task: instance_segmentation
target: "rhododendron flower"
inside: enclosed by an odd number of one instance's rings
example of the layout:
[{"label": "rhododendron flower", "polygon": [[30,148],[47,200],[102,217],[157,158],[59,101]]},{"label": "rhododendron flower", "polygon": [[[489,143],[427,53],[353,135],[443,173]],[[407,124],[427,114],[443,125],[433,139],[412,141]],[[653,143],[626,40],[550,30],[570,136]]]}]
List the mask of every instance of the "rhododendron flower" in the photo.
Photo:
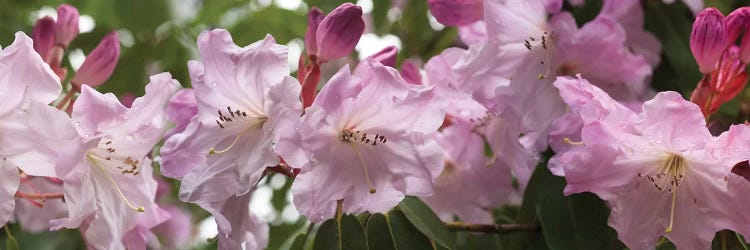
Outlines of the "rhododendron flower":
[{"label": "rhododendron flower", "polygon": [[193,89],[182,89],[175,94],[170,100],[166,108],[166,114],[167,118],[170,122],[174,123],[174,127],[165,134],[165,138],[169,138],[172,134],[180,133],[184,131],[191,120],[198,112],[198,104]]},{"label": "rhododendron flower", "polygon": [[453,221],[454,216],[467,223],[493,223],[491,209],[501,206],[506,200],[512,189],[512,179],[509,167],[499,160],[492,160],[485,155],[484,140],[480,134],[473,132],[476,128],[475,124],[457,119],[453,124],[445,128],[436,135],[437,142],[443,149],[446,159],[442,173],[436,180],[434,194],[422,198],[443,221]]},{"label": "rhododendron flower", "polygon": [[[497,114],[510,107],[523,116],[522,132],[527,134],[526,143],[533,150],[540,151],[546,148],[546,132],[551,122],[564,113],[564,106],[556,90],[551,84],[555,76],[581,74],[616,97],[615,99],[624,101],[637,100],[647,89],[646,81],[652,70],[643,56],[633,54],[625,45],[626,35],[621,25],[607,16],[600,16],[578,28],[572,14],[565,12],[556,14],[558,3],[538,0],[528,1],[498,1],[487,1],[484,9],[488,32],[488,41],[472,46],[467,54],[455,67],[463,89],[473,94],[475,98]],[[554,15],[548,21],[548,14]],[[591,55],[591,51],[599,52]]]},{"label": "rhododendron flower", "polygon": [[[201,61],[190,61],[189,66],[194,92],[198,105],[197,114],[182,132],[172,135],[161,149],[163,175],[181,180],[180,199],[198,204],[213,213],[218,221],[220,233],[219,244],[224,249],[235,249],[240,244],[256,244],[258,249],[265,246],[266,228],[247,211],[235,211],[240,207],[248,207],[250,192],[260,179],[266,167],[278,165],[281,161],[272,148],[282,128],[293,129],[303,109],[299,99],[300,85],[289,73],[286,47],[276,44],[271,35],[242,49],[234,44],[229,33],[225,30],[204,31],[199,37],[198,45],[201,55]],[[176,119],[183,120],[190,115],[186,112]],[[254,236],[252,232],[263,233]]]},{"label": "rhododendron flower", "polygon": [[146,87],[146,95],[136,99],[130,109],[124,107],[113,94],[102,94],[86,85],[82,86],[82,92],[73,107],[72,117],[73,123],[66,128],[78,132],[78,137],[67,144],[65,148],[60,148],[61,153],[56,166],[56,173],[63,181],[65,201],[68,207],[68,218],[51,221],[53,229],[82,227],[83,236],[92,247],[102,249],[123,249],[127,247],[124,241],[125,234],[139,226],[149,228],[163,219],[164,214],[155,203],[156,183],[152,174],[151,160],[147,156],[166,130],[166,121],[164,109],[170,96],[179,89],[179,84],[167,72],[150,77],[151,81]]},{"label": "rhododendron flower", "polygon": [[618,22],[624,30],[626,38],[625,45],[638,55],[642,55],[651,66],[655,66],[659,65],[661,58],[661,45],[657,37],[650,32],[644,29],[644,11],[639,0],[605,0],[598,16],[606,16]]},{"label": "rhododendron flower", "polygon": [[302,169],[292,186],[295,207],[315,223],[334,216],[338,200],[343,200],[342,211],[346,213],[373,212],[385,212],[392,208],[407,195],[427,196],[432,193],[434,180],[440,173],[443,161],[441,150],[429,134],[434,133],[441,124],[444,116],[439,105],[434,104],[434,89],[406,83],[395,69],[385,66],[371,59],[361,61],[352,75],[347,65],[331,78],[318,95],[311,107],[307,108],[299,126],[289,131],[276,146],[277,151],[291,167]]},{"label": "rhododendron flower", "polygon": [[[65,217],[67,214],[67,207],[63,199],[57,198],[35,199],[31,199],[24,197],[17,197],[16,200],[15,214],[16,222],[22,225],[22,229],[27,232],[38,233],[49,231],[51,220]],[[30,194],[59,194],[63,192],[63,188],[62,181],[55,178],[45,177],[38,177],[27,176],[21,178],[21,184],[18,190],[19,193]]]},{"label": "rhododendron flower", "polygon": [[28,175],[41,176],[55,176],[54,165],[55,149],[39,142],[59,142],[65,139],[65,133],[57,133],[59,127],[67,122],[66,115],[47,105],[58,96],[61,90],[61,86],[57,77],[34,50],[31,39],[19,31],[15,36],[15,40],[11,45],[0,51],[0,89],[0,97],[3,101],[0,107],[0,151],[0,218],[0,226],[12,218],[15,204],[14,197],[20,182],[19,168]]},{"label": "rhododendron flower", "polygon": [[200,205],[214,216],[218,227],[218,249],[224,250],[241,249],[244,242],[245,249],[263,249],[268,245],[269,228],[268,224],[258,218],[250,209],[249,204],[252,192],[249,192],[243,195],[232,197],[222,201],[210,202]]},{"label": "rhododendron flower", "polygon": [[232,42],[230,34],[225,30],[204,31],[199,37],[198,44],[202,61],[191,61],[189,65],[195,96],[198,102],[198,114],[183,132],[168,139],[161,151],[163,159],[164,174],[170,177],[182,179],[180,199],[190,202],[208,202],[223,201],[230,197],[247,193],[257,183],[266,167],[278,164],[280,160],[273,150],[273,145],[277,139],[280,125],[296,123],[301,113],[301,105],[299,100],[300,86],[289,74],[286,47],[276,44],[271,35],[242,49]]},{"label": "rhododendron flower", "polygon": [[567,181],[564,193],[592,192],[608,202],[612,210],[609,223],[618,233],[618,237],[631,249],[651,249],[662,235],[681,249],[708,249],[717,230],[732,228],[725,204],[728,198],[726,177],[737,162],[731,163],[721,158],[722,153],[717,151],[719,141],[711,135],[705,125],[705,119],[698,106],[684,99],[676,92],[662,92],[643,104],[642,112],[636,113],[613,100],[601,90],[582,79],[560,78],[555,82],[565,100],[582,119],[583,125],[580,142],[574,142],[577,147],[553,157],[551,168],[563,168],[553,173],[564,174]]}]

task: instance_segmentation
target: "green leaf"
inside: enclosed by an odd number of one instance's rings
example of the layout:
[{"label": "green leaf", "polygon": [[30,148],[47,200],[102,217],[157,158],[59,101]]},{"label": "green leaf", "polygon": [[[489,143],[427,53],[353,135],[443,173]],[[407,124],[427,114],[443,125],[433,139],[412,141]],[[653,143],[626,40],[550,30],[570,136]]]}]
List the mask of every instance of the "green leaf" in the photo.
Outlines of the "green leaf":
[{"label": "green leaf", "polygon": [[13,237],[9,237],[7,240],[6,245],[6,249],[9,250],[16,250],[20,249],[17,240]]},{"label": "green leaf", "polygon": [[367,240],[362,226],[354,215],[343,215],[339,221],[332,219],[326,221],[321,225],[316,234],[315,241],[313,247],[314,250],[334,250],[357,249],[368,250]]},{"label": "green leaf", "polygon": [[416,197],[411,196],[407,196],[398,206],[408,219],[418,230],[431,239],[443,246],[450,249],[457,249],[457,245],[455,241],[454,235],[451,234],[440,219],[429,207]]},{"label": "green leaf", "polygon": [[[556,191],[561,193],[565,183],[563,177],[553,176],[547,167],[547,162],[552,153],[550,150],[543,154],[543,158],[537,166],[530,179],[525,191],[522,205],[517,218],[516,223],[525,224],[534,224],[538,223],[537,210],[537,203],[544,194],[551,191]],[[543,234],[539,232],[515,232],[503,236],[503,241],[505,249],[528,249],[535,246],[542,247],[546,247]]]},{"label": "green leaf", "polygon": [[402,211],[393,210],[386,215],[380,214],[375,214],[370,217],[367,224],[367,233],[368,243],[371,249],[384,250],[430,250],[434,249],[427,237],[421,233],[411,224]]},{"label": "green leaf", "polygon": [[666,6],[659,1],[647,1],[645,11],[645,20],[646,28],[653,32],[659,39],[662,42],[663,58],[669,63],[661,66],[671,66],[673,74],[671,78],[664,78],[662,82],[654,82],[657,89],[664,90],[668,89],[675,90],[674,88],[682,93],[687,93],[694,88],[701,77],[698,67],[692,55],[689,45],[689,39],[692,28],[692,24],[691,13],[683,3],[677,2]]},{"label": "green leaf", "polygon": [[547,192],[537,204],[537,211],[544,236],[550,249],[576,249],[575,229],[568,208],[565,204],[565,198],[561,192]]},{"label": "green leaf", "polygon": [[304,250],[305,242],[306,244],[307,234],[303,233],[301,234],[300,234],[296,237],[295,238],[290,248],[290,250]]}]

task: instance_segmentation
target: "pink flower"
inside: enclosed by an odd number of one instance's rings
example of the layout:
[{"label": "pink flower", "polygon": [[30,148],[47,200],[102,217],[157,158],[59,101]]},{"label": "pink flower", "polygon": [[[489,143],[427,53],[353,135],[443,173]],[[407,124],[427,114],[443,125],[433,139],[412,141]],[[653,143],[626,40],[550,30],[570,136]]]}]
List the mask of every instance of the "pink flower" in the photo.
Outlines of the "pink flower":
[{"label": "pink flower", "polygon": [[47,105],[57,98],[61,90],[61,86],[57,77],[34,50],[31,39],[22,33],[17,32],[13,43],[0,51],[0,73],[3,77],[0,81],[0,97],[3,101],[0,107],[0,151],[0,202],[0,225],[3,225],[12,218],[15,205],[14,198],[20,182],[19,169],[28,175],[41,176],[55,176],[54,167],[56,149],[39,142],[52,142],[57,143],[65,140],[70,133],[61,132],[60,127],[67,123],[68,119],[65,113],[59,111]]},{"label": "pink flower", "polygon": [[436,180],[434,194],[422,198],[443,221],[453,221],[454,216],[467,223],[494,223],[491,211],[492,208],[500,207],[506,200],[512,189],[512,178],[509,167],[499,160],[493,161],[485,155],[484,140],[480,134],[475,133],[475,124],[457,119],[455,123],[443,129],[436,137],[437,142],[443,149],[446,159],[442,173]]},{"label": "pink flower", "polygon": [[732,44],[742,35],[739,48],[740,52],[740,58],[744,64],[750,62],[750,32],[746,32],[750,29],[750,7],[742,7],[733,11],[727,16],[726,23],[729,35],[728,42]]},{"label": "pink flower", "polygon": [[197,42],[202,61],[191,61],[189,65],[194,93],[198,103],[198,112],[183,132],[174,135],[167,140],[161,150],[164,175],[173,178],[182,179],[180,198],[184,201],[198,203],[223,201],[231,197],[247,193],[257,183],[266,167],[277,165],[280,161],[272,148],[282,127],[292,127],[298,120],[302,109],[299,99],[300,87],[296,80],[289,76],[286,47],[276,44],[271,35],[242,49],[234,44],[227,30],[213,30],[201,33]]},{"label": "pink flower", "polygon": [[57,7],[57,20],[55,24],[55,32],[56,44],[60,45],[64,48],[68,47],[69,43],[76,38],[79,33],[79,14],[78,10],[74,7],[67,4],[63,4]]},{"label": "pink flower", "polygon": [[[648,90],[646,81],[651,74],[651,68],[643,56],[633,54],[625,44],[626,35],[621,25],[606,16],[601,16],[578,28],[571,14],[566,12],[555,14],[547,21],[548,11],[556,4],[538,0],[522,2],[489,1],[485,7],[485,19],[490,40],[470,47],[469,51],[454,67],[464,90],[470,93],[494,113],[501,113],[508,108],[523,116],[522,131],[525,135],[524,144],[537,151],[546,147],[546,134],[552,121],[564,114],[564,106],[556,89],[552,86],[555,76],[580,74],[614,95],[615,99],[625,101],[638,100]],[[599,51],[595,55],[589,51]]]},{"label": "pink flower", "polygon": [[166,108],[166,114],[169,121],[174,123],[174,127],[165,134],[165,138],[169,138],[171,135],[183,132],[190,122],[193,117],[198,113],[198,104],[193,89],[182,89],[175,94],[170,100]]},{"label": "pink flower", "polygon": [[71,81],[78,89],[83,84],[95,87],[99,86],[105,82],[112,74],[119,59],[120,50],[119,37],[116,32],[111,32],[103,38],[96,48],[89,53],[81,66]]},{"label": "pink flower", "polygon": [[[62,218],[67,216],[67,207],[65,202],[61,198],[37,200],[29,200],[17,197],[16,202],[15,214],[17,223],[22,225],[22,229],[27,232],[37,233],[49,231],[50,227],[50,220]],[[52,181],[46,177],[34,177],[26,176],[26,178],[22,178],[18,191],[27,194],[42,194],[63,193],[63,186],[61,181]]]},{"label": "pink flower", "polygon": [[396,65],[397,58],[398,52],[398,48],[395,46],[387,46],[380,51],[374,54],[369,56],[369,58],[371,58],[376,61],[377,61],[386,66],[395,67]]},{"label": "pink flower", "polygon": [[661,43],[655,35],[644,29],[644,13],[640,0],[605,0],[598,16],[611,18],[620,24],[624,29],[626,36],[625,46],[632,49],[635,54],[642,55],[651,66],[655,66],[659,65],[661,58]]},{"label": "pink flower", "polygon": [[192,234],[194,227],[190,212],[179,206],[165,205],[161,207],[170,215],[169,219],[155,227],[152,230],[162,241],[165,247],[169,249],[183,249],[188,247],[194,237]]},{"label": "pink flower", "polygon": [[164,109],[170,96],[179,89],[179,84],[167,73],[151,76],[151,81],[146,87],[146,95],[136,99],[130,109],[124,107],[113,94],[102,94],[88,86],[82,86],[82,91],[73,108],[72,115],[73,124],[65,127],[78,133],[78,138],[71,140],[61,152],[56,165],[56,173],[64,182],[63,188],[69,217],[52,221],[53,229],[82,227],[83,236],[92,247],[106,249],[125,249],[123,237],[138,226],[149,228],[156,222],[164,220],[159,215],[163,213],[155,202],[157,184],[153,177],[152,161],[147,157],[166,129],[166,121]]},{"label": "pink flower", "polygon": [[433,104],[434,90],[430,88],[406,83],[395,69],[383,65],[371,59],[367,59],[359,63],[352,76],[347,65],[331,78],[318,95],[311,107],[307,108],[297,129],[289,129],[276,146],[277,151],[291,167],[302,168],[292,187],[295,205],[300,212],[316,223],[334,216],[337,200],[343,200],[344,213],[385,212],[392,208],[407,195],[428,195],[432,193],[434,180],[440,173],[443,160],[438,145],[428,135],[435,132],[442,122],[444,115],[440,110],[440,106]]},{"label": "pink flower", "polygon": [[350,3],[344,3],[325,16],[317,8],[311,9],[308,19],[309,19],[308,28],[305,37],[308,55],[316,55],[317,59],[324,62],[343,57],[351,53],[358,42],[364,30],[365,26],[362,16],[362,10],[360,7]]},{"label": "pink flower", "polygon": [[55,47],[55,20],[49,16],[45,16],[45,17],[38,19],[34,27],[32,32],[32,36],[34,43],[34,49],[41,55],[42,59],[46,62],[51,50]]},{"label": "pink flower", "polygon": [[250,211],[249,204],[252,192],[249,192],[240,196],[234,196],[223,201],[209,202],[200,205],[214,216],[218,227],[218,249],[225,250],[241,249],[244,242],[245,248],[250,250],[265,249],[268,243],[269,231],[269,226]]},{"label": "pink flower", "polygon": [[690,41],[690,46],[692,53],[696,60],[702,73],[707,74],[715,69],[722,55],[730,43],[728,31],[724,16],[717,8],[707,8],[699,13],[693,25]]},{"label": "pink flower", "polygon": [[733,227],[726,213],[727,183],[724,178],[729,174],[735,163],[723,160],[720,153],[715,151],[720,142],[709,133],[699,106],[685,100],[676,92],[662,92],[643,104],[642,112],[638,113],[630,111],[584,80],[562,78],[555,82],[567,104],[577,111],[583,121],[582,140],[575,148],[554,156],[551,164],[563,169],[567,184],[563,193],[593,192],[608,202],[612,210],[609,223],[618,233],[618,237],[631,249],[651,249],[661,236],[665,236],[679,248],[692,249],[708,249],[716,231]]},{"label": "pink flower", "polygon": [[483,15],[483,0],[428,0],[430,11],[440,23],[449,26],[461,26],[473,23],[482,19]]}]

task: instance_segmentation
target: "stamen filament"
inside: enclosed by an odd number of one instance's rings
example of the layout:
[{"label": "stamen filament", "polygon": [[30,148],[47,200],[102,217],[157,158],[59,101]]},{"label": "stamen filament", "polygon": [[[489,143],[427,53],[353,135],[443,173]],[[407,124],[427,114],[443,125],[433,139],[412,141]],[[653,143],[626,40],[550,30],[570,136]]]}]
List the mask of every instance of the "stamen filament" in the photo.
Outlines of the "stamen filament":
[{"label": "stamen filament", "polygon": [[665,233],[671,233],[673,229],[674,217],[675,206],[676,196],[676,188],[672,193],[672,197],[670,215],[670,221],[668,227],[666,228]]},{"label": "stamen filament", "polygon": [[369,188],[369,193],[374,194],[372,193],[376,193],[376,189],[372,186],[367,167],[358,149],[356,144],[352,144],[352,148],[355,153],[361,164],[362,169],[363,169],[367,184]]},{"label": "stamen filament", "polygon": [[584,145],[584,142],[580,141],[573,141],[569,138],[565,137],[564,139],[563,137],[563,141],[568,144],[573,145]]},{"label": "stamen filament", "polygon": [[220,154],[224,153],[228,151],[235,146],[235,145],[244,134],[249,131],[251,127],[248,127],[236,136],[230,145],[225,148],[221,150],[216,150],[215,148],[211,148],[209,151],[209,154]]},{"label": "stamen filament", "polygon": [[137,206],[130,202],[111,176],[103,167],[98,164],[98,162],[91,153],[87,153],[87,155],[86,156],[90,163],[98,168],[102,171],[117,192],[121,198],[126,204],[128,206],[132,209],[137,211],[138,212],[144,212],[145,208],[141,206]]}]

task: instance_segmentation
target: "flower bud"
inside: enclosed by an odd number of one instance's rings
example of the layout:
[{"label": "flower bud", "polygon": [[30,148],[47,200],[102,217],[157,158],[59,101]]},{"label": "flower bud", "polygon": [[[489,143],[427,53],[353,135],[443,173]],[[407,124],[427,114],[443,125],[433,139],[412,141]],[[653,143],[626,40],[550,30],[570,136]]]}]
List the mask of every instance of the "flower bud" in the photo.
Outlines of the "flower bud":
[{"label": "flower bud", "polygon": [[728,45],[728,35],[725,22],[724,17],[716,8],[707,8],[699,13],[693,25],[690,41],[690,47],[694,57],[699,66],[699,69],[702,73],[707,74],[714,70],[721,56]]},{"label": "flower bud", "polygon": [[53,18],[48,16],[42,18],[37,20],[36,24],[33,29],[32,34],[33,42],[33,46],[35,50],[42,58],[46,62],[50,52],[55,45],[55,33],[54,29],[55,25],[55,22]]},{"label": "flower bud", "polygon": [[421,73],[414,61],[410,60],[406,60],[401,64],[400,74],[404,79],[407,82],[411,84],[418,84],[416,85],[422,84],[422,78]]},{"label": "flower bud", "polygon": [[317,50],[316,35],[318,27],[324,16],[322,12],[316,7],[312,7],[308,13],[308,24],[307,29],[305,35],[305,44],[306,50],[308,55],[316,54]]},{"label": "flower bud", "polygon": [[467,25],[482,19],[483,15],[483,0],[428,0],[429,8],[432,15],[436,18],[438,22],[447,26],[462,26]]},{"label": "flower bud", "polygon": [[747,31],[750,29],[750,7],[743,7],[735,10],[727,16],[727,26],[729,37],[729,43],[735,42],[738,37],[742,36],[739,49],[739,55],[742,62],[747,63],[750,61],[750,32]]},{"label": "flower bud", "polygon": [[79,14],[78,10],[74,7],[66,4],[61,4],[57,9],[57,20],[55,28],[56,43],[63,46],[63,47],[67,47],[72,40],[76,38],[79,33]]},{"label": "flower bud", "polygon": [[394,46],[388,46],[380,51],[368,57],[376,61],[377,61],[384,65],[392,67],[395,67],[397,58],[398,50],[398,48]]},{"label": "flower bud", "polygon": [[109,78],[117,64],[120,52],[119,38],[116,32],[112,32],[105,36],[96,48],[88,55],[74,77],[71,82],[80,87],[81,84],[86,84],[92,87],[95,87],[100,85]]},{"label": "flower bud", "polygon": [[327,61],[343,57],[351,53],[355,47],[364,31],[365,25],[362,16],[362,10],[360,7],[350,3],[344,3],[332,11],[330,14],[323,18],[317,30],[316,37],[316,43],[317,47],[316,55],[323,61]]}]

